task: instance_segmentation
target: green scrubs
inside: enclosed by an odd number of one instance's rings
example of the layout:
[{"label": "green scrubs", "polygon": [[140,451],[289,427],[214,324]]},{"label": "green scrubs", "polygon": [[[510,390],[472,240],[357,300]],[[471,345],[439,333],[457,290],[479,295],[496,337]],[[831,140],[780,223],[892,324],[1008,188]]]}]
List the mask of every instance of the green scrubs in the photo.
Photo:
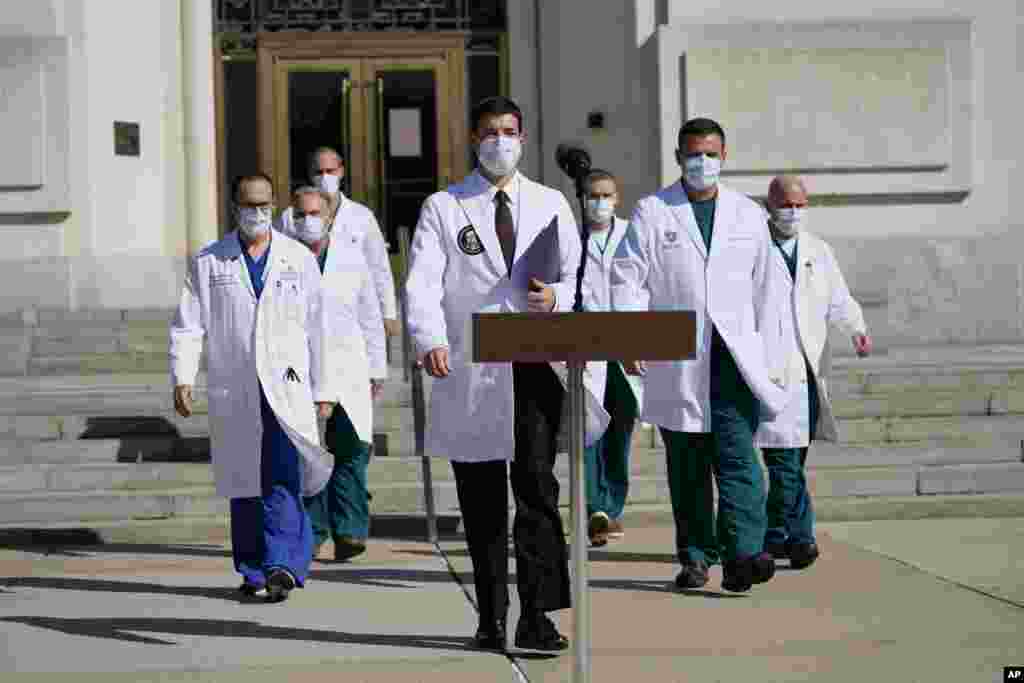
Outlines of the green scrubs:
[{"label": "green scrubs", "polygon": [[[305,505],[312,524],[315,545],[322,545],[330,535],[336,540],[343,536],[364,540],[369,536],[369,499],[367,471],[370,457],[370,444],[361,440],[344,408],[339,403],[334,409],[326,425],[325,446],[334,456],[335,462],[331,477],[323,491],[313,497],[305,499]],[[322,273],[327,259],[329,245],[322,250],[318,260]]]},{"label": "green scrubs", "polygon": [[[758,401],[742,376],[728,348],[717,329],[713,328],[710,356],[710,390],[711,434],[689,433],[661,429],[666,446],[667,470],[676,526],[677,552],[681,563],[702,561],[708,564],[747,558],[762,552],[766,526],[764,480],[753,442],[758,422]],[[715,210],[715,199],[690,204],[705,242],[710,251]],[[719,495],[717,519],[713,499],[712,474],[718,485]]]}]

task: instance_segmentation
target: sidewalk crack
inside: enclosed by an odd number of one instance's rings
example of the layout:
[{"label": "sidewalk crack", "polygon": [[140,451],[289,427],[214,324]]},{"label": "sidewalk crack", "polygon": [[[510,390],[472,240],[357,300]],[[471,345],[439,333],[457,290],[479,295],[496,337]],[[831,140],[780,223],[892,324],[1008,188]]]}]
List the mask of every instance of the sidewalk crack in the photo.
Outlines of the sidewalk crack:
[{"label": "sidewalk crack", "polygon": [[[466,586],[460,578],[458,573],[444,550],[436,540],[433,544],[438,553],[444,561],[452,578],[460,588],[467,600],[473,608],[479,615],[479,610],[475,600]],[[505,652],[504,655],[511,664],[517,683],[530,683],[529,679],[519,663],[511,653]]]}]

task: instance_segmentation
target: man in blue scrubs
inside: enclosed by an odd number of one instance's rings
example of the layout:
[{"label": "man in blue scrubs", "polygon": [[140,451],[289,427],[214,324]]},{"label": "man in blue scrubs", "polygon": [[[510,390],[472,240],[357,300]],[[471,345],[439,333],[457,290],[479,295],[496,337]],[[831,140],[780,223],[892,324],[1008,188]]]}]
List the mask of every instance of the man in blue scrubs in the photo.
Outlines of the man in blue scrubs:
[{"label": "man in blue scrubs", "polygon": [[[313,258],[304,247],[271,229],[273,198],[271,182],[259,175],[240,178],[235,187],[237,230],[202,250],[191,263],[182,299],[171,327],[171,353],[175,406],[181,416],[192,415],[192,387],[204,338],[209,355],[209,386],[212,452],[218,492],[230,497],[232,549],[235,567],[244,579],[239,591],[248,596],[266,594],[268,601],[283,601],[292,589],[304,584],[313,553],[313,534],[302,500],[304,463],[294,438],[315,454],[317,447],[297,426],[312,420],[312,406],[300,399],[300,406],[281,400],[283,395],[308,396],[312,402],[321,334],[317,328],[320,278]],[[256,331],[258,316],[284,316],[273,342],[289,350],[287,369],[279,379],[273,358],[264,363],[275,371],[257,372],[261,360],[270,355]],[[263,382],[267,377],[302,389],[275,393],[278,412],[272,407]],[[268,306],[263,293],[272,281],[277,300]],[[317,403],[319,414],[329,414],[330,403]],[[281,419],[288,421],[295,438],[287,433]],[[258,415],[254,399],[259,394]]]}]

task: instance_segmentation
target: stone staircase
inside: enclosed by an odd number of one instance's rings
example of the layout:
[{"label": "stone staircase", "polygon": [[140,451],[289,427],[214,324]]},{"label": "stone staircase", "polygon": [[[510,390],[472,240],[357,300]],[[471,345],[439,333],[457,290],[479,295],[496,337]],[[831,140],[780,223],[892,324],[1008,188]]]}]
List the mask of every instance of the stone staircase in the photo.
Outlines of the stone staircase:
[{"label": "stone staircase", "polygon": [[[167,312],[25,313],[0,319],[0,347],[11,352],[0,369],[0,525],[11,527],[113,523],[132,520],[216,517],[226,514],[227,502],[214,496],[209,465],[208,426],[202,377],[197,386],[197,415],[185,420],[173,413],[166,367]],[[870,359],[836,358],[832,384],[842,443],[815,445],[811,454],[810,479],[816,499],[824,502],[884,498],[894,500],[966,494],[1024,495],[1024,345],[980,348],[954,347],[894,349]],[[422,514],[421,460],[414,456],[410,386],[402,381],[401,352],[397,342],[392,349],[395,366],[375,411],[376,453],[370,469],[373,514]],[[664,455],[656,429],[638,428],[632,463],[631,509],[668,505]],[[448,463],[436,459],[432,465],[438,511],[446,514],[458,511]],[[568,505],[568,472],[565,457],[557,463],[563,504]]]}]

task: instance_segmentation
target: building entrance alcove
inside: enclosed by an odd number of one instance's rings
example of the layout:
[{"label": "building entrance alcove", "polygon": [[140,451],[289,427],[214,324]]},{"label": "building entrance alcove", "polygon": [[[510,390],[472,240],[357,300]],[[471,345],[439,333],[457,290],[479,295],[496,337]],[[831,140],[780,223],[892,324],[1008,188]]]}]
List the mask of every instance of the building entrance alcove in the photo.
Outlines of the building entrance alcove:
[{"label": "building entrance alcove", "polygon": [[230,181],[241,174],[261,170],[273,179],[279,208],[287,205],[291,191],[308,182],[308,154],[323,144],[341,151],[347,171],[342,187],[347,196],[373,209],[392,253],[398,255],[397,228],[415,226],[422,201],[430,194],[465,176],[473,166],[468,141],[468,110],[477,99],[508,92],[505,0],[474,3],[432,1],[216,0],[215,9],[216,82],[222,231],[229,229]]}]

